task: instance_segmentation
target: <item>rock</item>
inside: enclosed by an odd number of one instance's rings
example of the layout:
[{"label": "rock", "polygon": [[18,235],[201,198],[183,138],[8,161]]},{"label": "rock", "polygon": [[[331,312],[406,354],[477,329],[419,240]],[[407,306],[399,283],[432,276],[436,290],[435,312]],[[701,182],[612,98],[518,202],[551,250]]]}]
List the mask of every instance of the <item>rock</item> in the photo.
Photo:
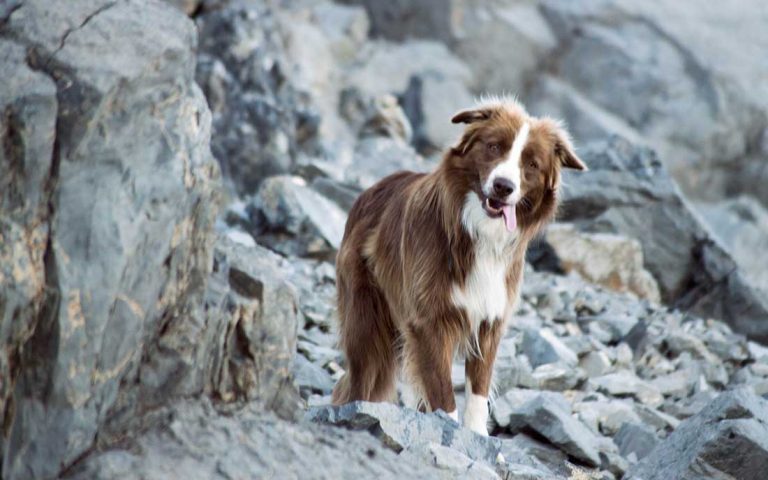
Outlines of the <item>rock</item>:
[{"label": "rock", "polygon": [[[373,35],[397,41],[416,38],[435,39],[447,44],[469,65],[477,77],[477,91],[521,93],[541,67],[547,53],[556,46],[556,38],[541,13],[536,2],[518,2],[507,0],[493,2],[428,0],[414,2],[396,1],[383,3],[372,0],[355,0],[355,2],[364,5],[371,19]],[[495,49],[489,50],[487,45],[494,45]]]},{"label": "rock", "polygon": [[490,466],[480,462],[476,462],[467,456],[448,447],[438,444],[431,444],[421,449],[415,449],[417,455],[423,458],[427,463],[440,469],[454,474],[456,478],[471,478],[481,480],[492,480],[501,478]]},{"label": "rock", "polygon": [[[528,109],[535,115],[555,115],[560,118],[568,119],[568,130],[579,143],[585,143],[591,140],[602,140],[613,135],[618,135],[638,145],[648,146],[649,141],[620,115],[615,114],[594,103],[590,99],[568,83],[566,79],[561,79],[547,73],[536,78],[526,96]],[[577,123],[572,123],[572,119],[578,119]]]},{"label": "rock", "polygon": [[[370,43],[359,53],[360,63],[352,68],[347,79],[347,84],[358,89],[366,96],[376,97],[387,94],[399,95],[405,92],[408,88],[411,78],[427,76],[458,81],[467,88],[471,88],[473,78],[471,70],[443,44],[432,41],[412,41],[405,44],[399,44],[379,41]],[[394,71],[398,71],[398,75],[390,75]],[[446,123],[450,123],[450,118],[445,118]],[[459,127],[456,132],[462,132]]]},{"label": "rock", "polygon": [[172,5],[174,5],[185,13],[185,14],[190,15],[203,3],[203,0],[166,0]]},{"label": "rock", "polygon": [[747,280],[732,258],[711,235],[693,212],[652,151],[632,145],[624,140],[614,137],[606,143],[594,144],[580,153],[590,168],[589,175],[565,174],[561,220],[577,224],[581,229],[621,234],[636,238],[642,245],[646,267],[655,277],[660,287],[662,300],[682,309],[725,320],[735,331],[759,340],[768,338],[768,332],[764,331],[765,322],[759,321],[768,315],[768,302],[764,294]]},{"label": "rock", "polygon": [[761,256],[754,253],[768,249],[768,238],[765,234],[768,230],[768,211],[753,198],[745,195],[737,198],[726,200],[713,204],[695,204],[696,208],[701,218],[708,226],[733,256],[736,261],[743,270],[749,281],[768,291],[768,262]]},{"label": "rock", "polygon": [[345,174],[345,181],[364,189],[371,186],[386,176],[401,170],[424,171],[429,170],[429,165],[408,145],[398,140],[385,137],[367,137],[358,142],[354,154],[354,168],[350,168]]},{"label": "rock", "polygon": [[[290,282],[288,268],[278,256],[262,247],[245,247],[220,236],[216,242],[213,273],[209,280],[202,309],[197,315],[179,319],[168,324],[166,332],[158,341],[157,347],[141,370],[142,377],[165,395],[173,381],[181,383],[175,388],[189,395],[194,393],[201,387],[196,383],[202,380],[204,392],[225,402],[249,402],[273,410],[285,417],[293,417],[297,404],[297,393],[290,376],[297,346],[297,332],[298,326],[296,290]],[[184,381],[177,376],[187,369],[191,378]],[[160,396],[152,400],[158,405],[164,401],[164,397]],[[200,373],[195,370],[199,369],[206,374],[199,380]]]},{"label": "rock", "polygon": [[641,423],[641,419],[634,410],[633,402],[626,400],[601,400],[579,402],[573,405],[573,410],[585,424],[592,426],[595,432],[604,434],[610,436],[615,436],[625,423]]},{"label": "rock", "polygon": [[405,112],[414,128],[414,144],[418,151],[426,155],[439,155],[448,147],[456,144],[461,136],[462,129],[449,121],[457,112],[474,104],[474,99],[466,86],[459,80],[443,76],[435,72],[428,72],[423,74],[412,76],[407,89],[403,92],[401,99]]},{"label": "rock", "polygon": [[640,244],[635,240],[614,234],[578,232],[572,224],[553,224],[548,227],[545,234],[546,241],[552,246],[566,272],[576,271],[591,283],[596,283],[621,292],[631,292],[641,298],[645,298],[658,303],[660,299],[658,286],[652,276],[643,266],[643,254]]},{"label": "rock", "polygon": [[585,372],[589,378],[597,377],[606,373],[610,370],[612,365],[610,359],[606,353],[601,351],[595,351],[589,353],[580,359],[579,365]]},{"label": "rock", "polygon": [[704,474],[711,477],[718,476],[745,479],[761,479],[768,466],[768,402],[745,390],[741,389],[723,393],[698,414],[685,421],[665,440],[658,444],[655,449],[629,471],[626,478],[647,480],[692,477]]},{"label": "rock", "polygon": [[213,131],[212,152],[219,161],[226,178],[233,183],[234,190],[241,194],[252,194],[266,176],[290,172],[300,152],[318,153],[319,116],[310,101],[309,94],[294,82],[295,67],[286,51],[287,47],[280,31],[281,23],[270,8],[251,3],[233,2],[223,7],[206,12],[197,18],[201,41],[196,77],[204,92],[213,113]]},{"label": "rock", "polygon": [[[506,468],[510,475],[518,469],[517,465],[524,465],[528,468],[523,471],[524,475],[531,475],[532,480],[542,478],[549,480],[568,478],[578,474],[586,474],[584,470],[569,462],[567,455],[557,448],[547,443],[543,440],[538,440],[524,433],[519,433],[510,439],[502,439],[502,452],[507,462]],[[531,472],[531,468],[535,469],[535,472]],[[522,475],[523,479],[529,478]]]},{"label": "rock", "polygon": [[[200,305],[212,257],[212,226],[217,210],[218,170],[209,150],[210,116],[205,99],[193,79],[197,33],[192,22],[175,8],[163,2],[79,0],[62,4],[30,0],[5,11],[0,27],[0,56],[4,64],[0,97],[4,146],[0,166],[13,187],[3,183],[1,200],[0,285],[1,323],[0,397],[4,427],[0,447],[4,480],[53,478],[90,450],[124,434],[141,390],[149,398],[159,393],[139,376],[139,366],[169,323]],[[177,393],[167,385],[159,385],[167,399]],[[9,279],[6,265],[18,267]],[[7,360],[7,352],[15,356],[12,366]]]},{"label": "rock", "polygon": [[559,362],[541,365],[532,372],[531,377],[538,389],[544,390],[563,391],[575,388],[581,382],[586,378],[585,374],[580,368],[572,366]]},{"label": "rock", "polygon": [[553,402],[558,404],[561,409],[565,411],[570,411],[571,407],[569,402],[561,393],[553,392],[542,392],[535,390],[515,388],[507,391],[493,402],[493,407],[491,413],[495,422],[498,426],[503,428],[509,425],[511,415],[530,401],[541,396],[544,396]]},{"label": "rock", "polygon": [[331,393],[335,383],[329,374],[324,369],[309,361],[302,355],[296,355],[293,370],[294,379],[305,399],[312,393],[327,395]]},{"label": "rock", "polygon": [[692,390],[695,377],[691,378],[691,372],[687,370],[682,369],[669,374],[661,375],[649,381],[662,395],[680,398],[687,396]]},{"label": "rock", "polygon": [[536,368],[544,364],[558,362],[562,362],[570,366],[574,366],[578,363],[578,359],[575,353],[571,350],[549,329],[544,329],[538,330],[525,330],[521,345],[523,353],[528,357],[532,367]]},{"label": "rock", "polygon": [[614,441],[619,448],[620,454],[626,458],[632,458],[633,463],[646,457],[653,449],[659,441],[658,438],[653,430],[641,424],[628,422],[623,424],[614,438]]},{"label": "rock", "polygon": [[279,419],[272,414],[251,406],[235,414],[221,415],[207,402],[184,401],[155,415],[146,432],[136,437],[132,444],[135,448],[123,447],[97,452],[80,462],[66,477],[73,480],[154,479],[182,476],[191,480],[218,478],[268,478],[279,472],[280,478],[299,479],[308,477],[348,479],[377,477],[385,479],[420,478],[436,479],[445,478],[443,472],[411,456],[394,454],[366,432],[356,432],[320,425],[291,423]]},{"label": "rock", "polygon": [[652,385],[640,379],[630,371],[624,370],[619,371],[595,378],[589,380],[598,390],[613,396],[633,396],[641,402],[652,407],[660,405],[663,400],[661,393]]},{"label": "rock", "polygon": [[253,226],[253,233],[259,242],[284,255],[288,255],[332,259],[340,245],[343,236],[346,214],[336,205],[309,187],[302,178],[293,176],[276,176],[265,180],[261,185],[249,208]]},{"label": "rock", "polygon": [[[14,383],[19,373],[19,366],[14,366],[26,343],[34,333],[43,304],[54,300],[54,291],[46,292],[45,251],[50,232],[48,203],[52,196],[51,186],[55,178],[52,159],[58,105],[55,82],[43,72],[38,72],[29,67],[25,60],[26,52],[23,44],[0,38],[0,58],[5,67],[0,72],[0,83],[5,86],[0,91],[0,133],[0,142],[7,147],[0,150],[0,169],[4,173],[0,179],[0,299],[0,404],[0,415],[6,416],[12,412]],[[5,439],[4,434],[0,439],[0,453]]]},{"label": "rock", "polygon": [[436,444],[451,448],[475,460],[485,462],[490,465],[495,465],[500,449],[498,442],[495,438],[481,436],[467,429],[462,428],[443,412],[423,414],[410,409],[386,403],[354,402],[339,406],[312,407],[306,412],[305,419],[312,422],[346,427],[353,430],[367,430],[382,441],[388,447],[398,452],[404,450]]},{"label": "rock", "polygon": [[[751,191],[766,198],[763,185],[767,174],[760,170],[766,152],[761,140],[768,123],[768,87],[762,86],[757,93],[753,87],[765,70],[766,62],[753,62],[768,46],[768,37],[758,34],[768,17],[758,1],[748,4],[757,14],[746,20],[737,12],[724,6],[693,12],[682,3],[667,4],[654,7],[625,0],[591,0],[580,6],[556,1],[545,1],[541,10],[557,40],[556,54],[548,57],[551,71],[592,103],[614,116],[622,119],[657,148],[685,192],[693,197],[715,199],[724,197],[734,191]],[[576,109],[547,112],[563,118],[571,125],[580,125],[583,117]],[[725,25],[735,21],[741,26],[736,34]],[[584,58],[597,58],[597,63],[585,67]],[[618,74],[608,76],[602,74],[607,69]],[[589,122],[590,111],[585,116]]]},{"label": "rock", "polygon": [[571,416],[560,404],[544,394],[530,400],[511,414],[509,420],[508,431],[517,432],[524,428],[529,428],[535,431],[569,455],[592,466],[601,465],[597,447],[598,438],[590,430]]}]

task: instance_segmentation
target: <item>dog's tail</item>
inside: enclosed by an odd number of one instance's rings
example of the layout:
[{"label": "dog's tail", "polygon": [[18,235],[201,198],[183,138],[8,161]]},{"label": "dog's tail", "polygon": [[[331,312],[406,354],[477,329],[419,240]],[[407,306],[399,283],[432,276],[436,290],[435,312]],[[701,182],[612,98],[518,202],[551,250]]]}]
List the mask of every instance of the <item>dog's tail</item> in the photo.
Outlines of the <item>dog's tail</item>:
[{"label": "dog's tail", "polygon": [[350,379],[349,372],[343,374],[341,378],[337,383],[334,388],[332,394],[332,405],[339,405],[347,403],[351,401],[351,392]]}]

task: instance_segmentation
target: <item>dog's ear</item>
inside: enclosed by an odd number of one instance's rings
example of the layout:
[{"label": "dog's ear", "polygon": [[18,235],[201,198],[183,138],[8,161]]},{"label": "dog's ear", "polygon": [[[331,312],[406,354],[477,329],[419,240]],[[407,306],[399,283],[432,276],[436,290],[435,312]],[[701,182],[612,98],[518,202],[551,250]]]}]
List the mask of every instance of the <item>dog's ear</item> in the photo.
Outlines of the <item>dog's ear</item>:
[{"label": "dog's ear", "polygon": [[579,158],[574,149],[568,133],[561,127],[559,127],[556,134],[555,147],[555,155],[560,161],[563,167],[587,172],[588,168],[584,162]]},{"label": "dog's ear", "polygon": [[490,111],[486,109],[472,109],[461,111],[454,115],[451,120],[454,124],[462,123],[469,124],[479,121],[483,120],[487,120],[490,116]]}]

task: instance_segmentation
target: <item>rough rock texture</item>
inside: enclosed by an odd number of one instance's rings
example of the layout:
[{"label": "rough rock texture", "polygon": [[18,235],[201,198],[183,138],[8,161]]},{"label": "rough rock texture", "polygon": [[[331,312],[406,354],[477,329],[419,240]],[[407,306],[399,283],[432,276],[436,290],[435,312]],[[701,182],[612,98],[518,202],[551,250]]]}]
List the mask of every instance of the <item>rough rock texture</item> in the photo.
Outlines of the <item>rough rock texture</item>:
[{"label": "rough rock texture", "polygon": [[233,2],[224,8],[213,10],[197,19],[201,39],[199,60],[196,77],[204,91],[213,114],[213,137],[211,148],[214,155],[220,162],[223,172],[239,193],[252,193],[265,175],[290,172],[300,149],[312,150],[316,143],[319,119],[309,103],[307,95],[293,80],[293,64],[286,56],[286,47],[274,12],[267,7],[243,2]]},{"label": "rough rock texture", "polygon": [[614,234],[579,232],[574,226],[566,224],[553,224],[548,227],[545,234],[545,240],[554,250],[565,272],[576,271],[589,281],[618,291],[631,292],[642,298],[657,302],[661,300],[658,286],[652,275],[644,267],[641,245],[633,239]]},{"label": "rough rock texture", "polygon": [[696,477],[754,479],[763,478],[768,467],[768,402],[746,390],[735,390],[719,397],[698,414],[682,423],[673,433],[628,473],[626,478],[650,480],[676,478],[692,478]]},{"label": "rough rock texture", "polygon": [[736,198],[712,204],[696,204],[696,208],[701,219],[708,225],[715,235],[730,252],[743,270],[746,277],[753,283],[768,291],[768,257],[754,253],[768,251],[768,211],[752,197],[743,196]]},{"label": "rough rock texture", "polygon": [[[760,54],[768,48],[768,36],[762,26],[768,21],[768,10],[760,0],[744,3],[738,8],[723,4],[706,8],[692,8],[685,2],[636,3],[630,0],[590,0],[577,3],[545,0],[542,11],[558,42],[547,61],[549,69],[598,108],[621,119],[626,126],[648,140],[658,151],[685,192],[693,197],[715,199],[737,191],[753,193],[768,201],[763,185],[767,174],[763,166],[766,153],[765,133],[768,126],[768,86],[761,81],[768,66],[768,58]],[[578,125],[582,117],[578,109],[568,111],[550,110],[550,114],[564,116],[570,125]]]},{"label": "rough rock texture", "polygon": [[[250,407],[231,415],[221,415],[207,403],[186,401],[154,415],[149,430],[131,441],[128,446],[99,452],[89,457],[63,478],[82,480],[140,479],[145,480],[159,480],[171,477],[193,479],[273,478],[290,479],[342,479],[379,478],[386,479],[421,478],[431,479],[446,478],[445,473],[416,458],[395,454],[366,432],[354,432],[325,426],[284,422],[274,416]],[[460,478],[461,471],[457,471],[451,478]]]},{"label": "rough rock texture", "polygon": [[760,320],[768,317],[768,303],[763,292],[742,273],[731,256],[712,235],[695,214],[652,150],[636,146],[615,136],[609,141],[592,144],[581,152],[590,169],[589,173],[565,175],[561,219],[575,223],[586,230],[622,234],[636,239],[642,244],[645,265],[658,281],[663,300],[677,306],[726,320],[738,331],[760,340],[768,338],[767,324]]},{"label": "rough rock texture", "polygon": [[500,451],[497,439],[481,436],[467,429],[462,428],[443,412],[428,414],[422,414],[413,410],[385,403],[354,402],[340,406],[314,407],[307,412],[305,419],[313,422],[341,426],[355,430],[368,430],[386,445],[396,451],[421,447],[433,443],[452,448],[475,460],[481,460],[493,465]]},{"label": "rough rock texture", "polygon": [[307,186],[305,180],[299,177],[283,176],[275,176],[267,179],[262,183],[249,208],[252,225],[251,233],[262,244],[285,255],[305,256],[332,260],[341,243],[346,219],[346,214],[332,202]]},{"label": "rough rock texture", "polygon": [[24,1],[0,25],[0,55],[3,59],[2,120],[3,153],[0,162],[6,188],[2,188],[2,272],[0,280],[0,340],[2,344],[0,407],[4,418],[2,476],[7,479],[53,478],[99,441],[121,432],[127,419],[112,421],[124,399],[145,388],[149,398],[165,385],[146,382],[139,363],[150,351],[160,331],[202,299],[204,280],[210,270],[213,219],[216,212],[215,190],[219,173],[209,151],[210,117],[203,95],[194,82],[196,32],[193,24],[170,6],[156,2],[79,0],[56,5],[43,1]]}]

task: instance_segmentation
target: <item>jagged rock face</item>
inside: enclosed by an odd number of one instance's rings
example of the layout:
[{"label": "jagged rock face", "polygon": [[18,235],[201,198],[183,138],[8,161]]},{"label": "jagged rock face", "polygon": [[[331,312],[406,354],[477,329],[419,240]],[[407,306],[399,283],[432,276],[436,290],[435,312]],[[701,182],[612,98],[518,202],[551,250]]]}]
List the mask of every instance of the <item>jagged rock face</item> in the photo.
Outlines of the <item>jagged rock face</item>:
[{"label": "jagged rock face", "polygon": [[[194,82],[196,32],[193,24],[170,6],[156,2],[81,0],[63,3],[30,0],[6,10],[0,25],[0,56],[3,60],[0,129],[4,147],[0,156],[3,184],[0,206],[1,227],[0,307],[0,409],[4,418],[2,441],[2,478],[52,478],[95,444],[101,426],[117,434],[123,421],[111,422],[117,406],[136,408],[138,403],[126,401],[143,383],[138,366],[152,343],[174,318],[184,315],[200,299],[211,264],[212,236],[218,170],[209,151],[210,116],[202,93]],[[164,384],[142,386],[164,390]]]},{"label": "jagged rock face", "polygon": [[[148,430],[134,440],[135,449],[120,448],[94,454],[83,461],[66,478],[74,480],[150,479],[179,478],[198,480],[244,478],[275,478],[297,480],[309,478],[342,479],[378,478],[395,480],[408,478],[445,479],[447,471],[430,465],[419,458],[395,454],[366,432],[353,432],[322,425],[287,423],[250,405],[234,416],[220,414],[206,402],[183,401],[156,414]],[[450,478],[466,478],[461,476],[466,470],[456,469]]]},{"label": "jagged rock face", "polygon": [[735,390],[720,396],[695,416],[685,421],[664,441],[660,443],[640,462],[627,473],[626,479],[659,480],[673,478],[691,478],[695,477],[753,479],[762,478],[768,468],[768,401],[747,390]]}]

